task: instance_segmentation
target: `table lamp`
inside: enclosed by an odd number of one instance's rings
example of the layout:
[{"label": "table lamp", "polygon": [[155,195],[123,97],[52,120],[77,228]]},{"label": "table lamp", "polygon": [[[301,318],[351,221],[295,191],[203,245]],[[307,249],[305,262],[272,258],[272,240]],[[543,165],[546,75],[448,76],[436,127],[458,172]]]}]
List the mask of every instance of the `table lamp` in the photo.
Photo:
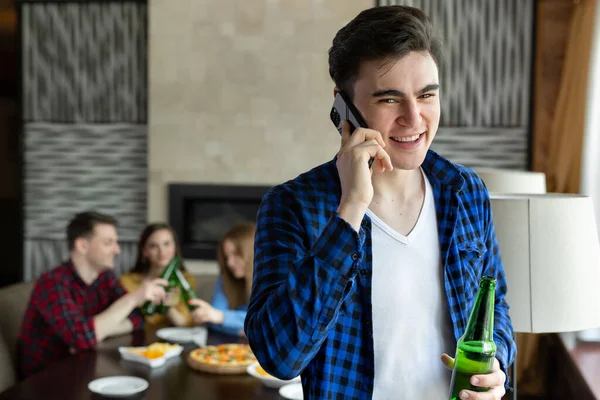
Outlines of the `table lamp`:
[{"label": "table lamp", "polygon": [[600,248],[591,198],[583,195],[557,194],[496,194],[491,195],[494,224],[508,284],[507,301],[511,307],[510,311],[513,327],[516,332],[543,333],[577,331],[600,327],[600,292],[597,288],[600,281]]},{"label": "table lamp", "polygon": [[487,168],[476,168],[475,170],[485,183],[490,193],[539,194],[546,193],[546,181],[545,174],[540,172],[501,169]]},{"label": "table lamp", "polygon": [[[561,194],[546,194],[545,174],[536,172],[489,169],[476,169],[490,191],[494,222],[508,285],[507,299],[514,331],[524,333],[562,333],[600,326],[600,292],[595,289],[600,273],[600,252],[591,198],[585,196]],[[511,368],[514,389],[513,396],[516,400],[516,367],[514,363]]]}]

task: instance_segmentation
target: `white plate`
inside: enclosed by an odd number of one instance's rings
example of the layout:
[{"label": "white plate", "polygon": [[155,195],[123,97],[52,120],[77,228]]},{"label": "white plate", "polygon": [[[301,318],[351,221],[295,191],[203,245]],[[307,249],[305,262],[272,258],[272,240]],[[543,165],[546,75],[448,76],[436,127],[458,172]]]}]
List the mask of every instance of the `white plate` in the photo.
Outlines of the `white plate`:
[{"label": "white plate", "polygon": [[272,388],[279,388],[287,384],[296,382],[300,382],[300,375],[290,380],[282,380],[272,376],[271,375],[267,376],[262,375],[258,373],[257,368],[260,363],[256,362],[247,367],[247,373],[252,376],[258,379],[266,386]]},{"label": "white plate", "polygon": [[301,383],[292,383],[281,387],[279,390],[279,393],[283,398],[291,400],[303,400],[303,396],[302,385]]},{"label": "white plate", "polygon": [[160,329],[156,332],[157,338],[174,343],[194,343],[201,347],[206,345],[206,341],[208,330],[204,327],[172,327]]},{"label": "white plate", "polygon": [[89,390],[103,396],[117,398],[131,396],[147,389],[149,385],[147,381],[141,378],[130,376],[115,376],[102,378],[91,381],[88,385]]},{"label": "white plate", "polygon": [[[179,345],[177,348],[167,351],[164,356],[159,358],[149,359],[138,354],[131,352],[132,347],[119,347],[119,351],[121,355],[121,357],[125,360],[137,362],[147,365],[153,368],[165,364],[166,360],[180,355],[183,351],[183,347]],[[134,347],[137,349],[141,349],[145,350],[147,347]]]}]

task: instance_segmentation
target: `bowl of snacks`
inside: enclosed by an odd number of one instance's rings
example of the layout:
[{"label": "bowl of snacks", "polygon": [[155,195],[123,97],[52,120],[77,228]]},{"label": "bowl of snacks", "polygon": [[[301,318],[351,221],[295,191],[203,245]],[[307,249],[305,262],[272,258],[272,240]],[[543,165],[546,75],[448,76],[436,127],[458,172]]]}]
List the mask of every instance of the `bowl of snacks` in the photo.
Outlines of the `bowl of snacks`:
[{"label": "bowl of snacks", "polygon": [[183,350],[182,345],[157,342],[145,347],[119,347],[119,351],[123,359],[130,361],[138,362],[152,367],[156,367],[165,364],[166,360],[180,355]]},{"label": "bowl of snacks", "polygon": [[269,374],[262,368],[258,362],[255,362],[247,367],[247,373],[252,376],[258,379],[266,386],[272,388],[279,388],[287,384],[296,382],[300,382],[300,375],[290,380],[282,380],[275,377]]}]

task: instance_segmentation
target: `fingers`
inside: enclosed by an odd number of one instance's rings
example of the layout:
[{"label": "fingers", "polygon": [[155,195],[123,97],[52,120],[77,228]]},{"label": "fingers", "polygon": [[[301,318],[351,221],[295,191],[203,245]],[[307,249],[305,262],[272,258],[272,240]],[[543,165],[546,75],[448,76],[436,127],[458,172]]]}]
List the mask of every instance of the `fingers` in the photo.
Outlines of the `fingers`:
[{"label": "fingers", "polygon": [[188,304],[193,305],[191,306],[201,307],[205,306],[207,304],[204,300],[198,299],[190,299],[188,302]]},{"label": "fingers", "polygon": [[366,141],[371,140],[376,140],[381,147],[385,147],[386,145],[380,132],[371,129],[365,128],[358,128],[351,132],[351,124],[346,120],[342,120],[342,147],[347,145],[354,146]]},{"label": "fingers", "polygon": [[150,294],[151,299],[150,299],[153,303],[158,304],[162,302],[165,298],[166,297],[166,293],[163,287],[161,286],[156,286],[151,289]]},{"label": "fingers", "polygon": [[468,390],[464,390],[460,392],[460,399],[479,400],[501,400],[506,393],[506,392],[503,386],[499,386],[492,388],[486,392],[476,392]]},{"label": "fingers", "polygon": [[453,369],[454,367],[454,358],[450,357],[448,354],[444,353],[445,354],[442,354],[440,358],[443,364],[449,369]]},{"label": "fingers", "polygon": [[354,156],[364,158],[366,162],[370,157],[374,157],[377,161],[378,167],[382,173],[385,169],[391,171],[393,167],[389,156],[376,140],[372,139],[362,143],[358,145],[353,148]]},{"label": "fingers", "polygon": [[506,376],[502,370],[498,369],[489,374],[481,375],[475,375],[471,377],[470,381],[474,386],[483,387],[490,387],[503,386],[506,380]]},{"label": "fingers", "polygon": [[378,146],[377,151],[377,152],[374,156],[377,161],[377,164],[380,172],[388,171],[392,171],[393,167],[390,156],[389,155],[382,147]]},{"label": "fingers", "polygon": [[385,147],[386,145],[384,141],[380,132],[371,129],[361,128],[357,128],[349,137],[347,143],[351,146],[359,144],[363,142],[371,140],[375,140],[381,147]]},{"label": "fingers", "polygon": [[461,399],[488,400],[500,400],[506,392],[504,386],[506,379],[506,375],[500,368],[498,360],[495,359],[492,373],[481,375],[475,375],[471,377],[470,382],[472,385],[480,387],[490,388],[490,390],[486,392],[475,392],[466,390],[462,391],[460,395]]},{"label": "fingers", "polygon": [[383,149],[386,145],[380,132],[374,130],[362,128],[358,128],[351,135],[350,131],[351,127],[349,122],[345,120],[342,123],[342,142],[340,154],[343,152],[352,153],[353,157],[368,158],[374,157],[376,161],[376,167],[379,172],[390,171],[393,169],[392,162],[387,152]]}]

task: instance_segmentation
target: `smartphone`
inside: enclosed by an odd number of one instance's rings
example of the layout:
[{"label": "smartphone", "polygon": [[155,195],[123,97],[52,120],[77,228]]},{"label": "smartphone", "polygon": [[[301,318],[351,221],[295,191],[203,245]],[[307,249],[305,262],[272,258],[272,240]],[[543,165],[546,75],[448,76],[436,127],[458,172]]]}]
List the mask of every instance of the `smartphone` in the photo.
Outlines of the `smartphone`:
[{"label": "smartphone", "polygon": [[[342,133],[342,121],[346,120],[350,123],[351,133],[358,127],[367,128],[367,125],[360,113],[344,92],[341,91],[336,94],[330,114],[330,118],[341,136]],[[368,163],[370,169],[375,157],[371,157]]]}]

